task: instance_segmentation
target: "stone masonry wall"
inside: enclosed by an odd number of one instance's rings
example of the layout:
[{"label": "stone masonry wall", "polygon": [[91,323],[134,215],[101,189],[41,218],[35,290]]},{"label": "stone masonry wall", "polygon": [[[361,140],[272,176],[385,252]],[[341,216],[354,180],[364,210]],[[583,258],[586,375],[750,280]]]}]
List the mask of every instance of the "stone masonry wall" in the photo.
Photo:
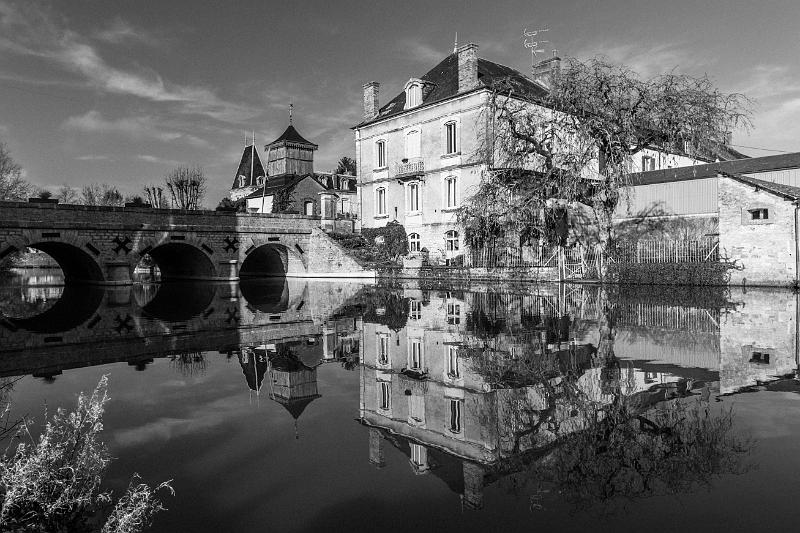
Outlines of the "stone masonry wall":
[{"label": "stone masonry wall", "polygon": [[[742,269],[731,271],[731,284],[765,285],[784,286],[791,285],[796,281],[797,269],[795,223],[795,207],[790,201],[768,192],[757,191],[754,187],[722,176],[719,180],[719,223],[721,255],[736,263]],[[768,220],[751,220],[750,209],[768,209],[769,216]]]}]

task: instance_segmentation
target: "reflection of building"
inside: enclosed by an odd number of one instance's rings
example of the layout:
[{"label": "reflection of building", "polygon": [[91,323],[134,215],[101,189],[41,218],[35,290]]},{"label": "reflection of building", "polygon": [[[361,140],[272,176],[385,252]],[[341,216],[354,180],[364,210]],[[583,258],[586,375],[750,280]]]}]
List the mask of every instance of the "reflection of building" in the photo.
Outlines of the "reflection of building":
[{"label": "reflection of building", "polygon": [[[485,476],[522,454],[542,450],[559,438],[584,428],[586,419],[580,416],[582,401],[599,406],[609,405],[618,395],[641,397],[644,405],[663,399],[674,393],[645,394],[654,387],[672,386],[681,379],[664,372],[657,374],[599,359],[594,344],[574,342],[575,323],[570,315],[560,314],[565,308],[560,294],[505,294],[421,291],[405,290],[401,300],[407,307],[405,326],[394,330],[379,312],[364,322],[361,374],[361,421],[370,428],[370,462],[380,467],[385,462],[387,442],[404,452],[414,473],[439,475],[452,487],[457,487],[465,506],[480,507]],[[390,322],[397,327],[397,316]]]}]

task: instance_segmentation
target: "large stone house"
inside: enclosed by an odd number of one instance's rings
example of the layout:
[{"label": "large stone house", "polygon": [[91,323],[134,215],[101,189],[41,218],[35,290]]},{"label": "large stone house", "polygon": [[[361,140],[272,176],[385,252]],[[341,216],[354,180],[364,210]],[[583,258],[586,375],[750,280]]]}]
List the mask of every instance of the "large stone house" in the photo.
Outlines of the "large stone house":
[{"label": "large stone house", "polygon": [[[560,68],[560,59],[556,57],[545,60],[534,67],[530,78],[514,69],[477,56],[478,45],[468,44],[457,49],[424,75],[407,81],[402,92],[382,106],[379,101],[379,83],[371,82],[363,85],[363,121],[355,126],[357,171],[360,188],[363,228],[380,227],[393,220],[405,225],[411,253],[426,248],[431,257],[445,259],[463,254],[465,243],[456,219],[456,211],[475,190],[483,173],[493,168],[492,134],[494,114],[490,108],[492,88],[496,82],[512,86],[516,93],[534,97],[546,95],[552,74]],[[649,171],[746,157],[721,144],[713,153],[698,154],[689,147],[671,147],[662,151],[647,149],[637,154],[632,163],[634,171]],[[521,105],[534,105],[520,100]]]},{"label": "large stone house", "polygon": [[321,218],[321,227],[327,231],[338,231],[351,232],[358,228],[358,201],[355,176],[340,174],[315,172],[313,155],[318,146],[304,138],[291,123],[277,139],[263,147],[267,157],[266,169],[254,144],[245,147],[229,195],[232,200],[245,199],[247,211],[252,213],[287,212],[300,213]]}]

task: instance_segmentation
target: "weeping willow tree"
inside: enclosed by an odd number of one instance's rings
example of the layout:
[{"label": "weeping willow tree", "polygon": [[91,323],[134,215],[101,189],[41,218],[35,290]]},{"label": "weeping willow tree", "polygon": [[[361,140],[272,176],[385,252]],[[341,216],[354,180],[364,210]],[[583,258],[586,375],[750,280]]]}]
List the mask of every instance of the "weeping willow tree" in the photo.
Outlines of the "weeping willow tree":
[{"label": "weeping willow tree", "polygon": [[647,149],[711,160],[719,153],[730,131],[750,128],[750,102],[744,95],[724,93],[717,89],[709,78],[670,73],[644,79],[628,68],[596,58],[585,62],[574,59],[565,60],[564,68],[552,71],[548,91],[537,85],[524,86],[511,80],[499,80],[493,83],[486,113],[487,127],[481,153],[489,163],[477,189],[459,213],[460,221],[472,238],[490,241],[509,234],[523,238],[546,236],[558,211],[553,207],[579,208],[585,213],[588,232],[596,243],[607,249],[615,239],[613,217],[625,186],[631,183],[634,156]]}]

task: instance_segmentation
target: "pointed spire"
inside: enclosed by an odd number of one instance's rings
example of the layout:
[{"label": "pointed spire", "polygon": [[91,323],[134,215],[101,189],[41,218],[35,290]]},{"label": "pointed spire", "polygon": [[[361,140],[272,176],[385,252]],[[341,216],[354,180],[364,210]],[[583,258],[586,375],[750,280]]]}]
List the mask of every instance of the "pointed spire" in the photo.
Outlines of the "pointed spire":
[{"label": "pointed spire", "polygon": [[458,48],[458,41],[457,30],[455,33],[455,37],[454,44],[453,53],[456,53]]},{"label": "pointed spire", "polygon": [[289,118],[289,124],[292,125],[293,121],[293,104],[290,100],[289,106],[289,110],[288,114]]}]

